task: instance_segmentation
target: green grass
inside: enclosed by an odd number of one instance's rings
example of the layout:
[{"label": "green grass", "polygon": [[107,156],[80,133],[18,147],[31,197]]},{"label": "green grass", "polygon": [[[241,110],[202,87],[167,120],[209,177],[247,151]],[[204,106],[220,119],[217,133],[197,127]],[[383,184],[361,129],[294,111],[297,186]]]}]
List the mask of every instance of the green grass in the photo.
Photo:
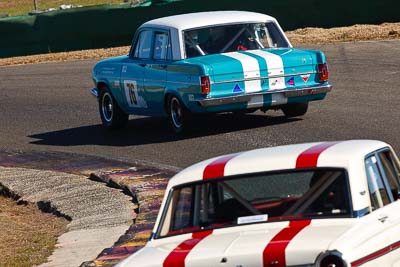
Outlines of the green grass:
[{"label": "green grass", "polygon": [[[116,4],[123,3],[123,0],[37,0],[38,10],[46,10],[50,8],[59,8],[62,4],[89,6],[93,5],[110,4]],[[0,0],[0,14],[7,14],[10,16],[23,15],[28,13],[34,10],[34,0]],[[131,0],[128,2],[142,2],[137,0]]]}]

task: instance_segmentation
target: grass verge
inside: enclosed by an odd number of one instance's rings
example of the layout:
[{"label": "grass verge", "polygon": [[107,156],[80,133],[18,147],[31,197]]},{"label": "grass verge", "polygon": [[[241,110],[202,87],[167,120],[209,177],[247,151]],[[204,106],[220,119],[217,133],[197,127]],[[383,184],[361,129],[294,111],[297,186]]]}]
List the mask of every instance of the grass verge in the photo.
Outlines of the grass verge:
[{"label": "grass verge", "polygon": [[57,217],[50,214],[43,213],[33,204],[19,205],[12,199],[0,196],[0,266],[8,267],[15,266],[21,267],[38,265],[47,261],[47,259],[52,253],[55,247],[57,241],[57,237],[66,231],[67,219]]},{"label": "grass verge", "polygon": [[[67,0],[69,1],[61,0],[37,0],[37,6],[38,10],[46,10],[50,8],[58,8],[62,5],[65,4],[77,6],[88,6],[106,4],[116,4],[123,3],[123,0]],[[8,14],[10,16],[23,15],[33,11],[34,9],[34,0],[14,0],[12,1],[6,0],[0,2],[0,13],[4,14]],[[134,2],[135,4],[139,0],[133,0],[129,2]]]}]

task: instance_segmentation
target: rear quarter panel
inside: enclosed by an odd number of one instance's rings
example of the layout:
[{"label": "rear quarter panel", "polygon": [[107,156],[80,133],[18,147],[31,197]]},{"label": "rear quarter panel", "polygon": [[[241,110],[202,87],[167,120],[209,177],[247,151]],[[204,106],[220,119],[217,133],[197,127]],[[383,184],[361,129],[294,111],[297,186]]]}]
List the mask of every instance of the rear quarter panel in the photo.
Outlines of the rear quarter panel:
[{"label": "rear quarter panel", "polygon": [[184,61],[179,61],[168,65],[167,70],[167,82],[165,94],[166,96],[167,94],[176,95],[180,99],[191,112],[196,112],[200,111],[199,106],[194,104],[193,100],[198,98],[203,97],[200,90],[200,77],[208,74],[207,66],[197,65],[185,63]]}]

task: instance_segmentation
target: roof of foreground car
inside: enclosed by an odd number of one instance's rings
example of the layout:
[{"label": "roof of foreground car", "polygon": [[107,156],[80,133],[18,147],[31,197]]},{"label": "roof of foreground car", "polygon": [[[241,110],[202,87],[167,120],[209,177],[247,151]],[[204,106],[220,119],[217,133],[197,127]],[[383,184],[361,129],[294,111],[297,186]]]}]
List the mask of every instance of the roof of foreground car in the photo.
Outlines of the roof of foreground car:
[{"label": "roof of foreground car", "polygon": [[322,167],[333,167],[349,169],[352,164],[356,171],[364,165],[356,163],[362,162],[367,154],[384,147],[390,146],[382,141],[368,140],[350,140],[348,141],[326,142],[307,143],[273,147],[259,149],[221,156],[206,160],[186,168],[171,179],[168,186],[170,188],[176,185],[225,176],[236,175],[269,171]]},{"label": "roof of foreground car", "polygon": [[210,25],[220,25],[230,23],[260,22],[263,21],[275,21],[275,18],[264,14],[254,12],[240,11],[213,11],[209,12],[202,12],[185,14],[177,15],[155,19],[147,22],[142,25],[142,27],[151,27],[155,26],[160,27],[169,27],[178,29],[183,30],[187,29],[198,28]]}]

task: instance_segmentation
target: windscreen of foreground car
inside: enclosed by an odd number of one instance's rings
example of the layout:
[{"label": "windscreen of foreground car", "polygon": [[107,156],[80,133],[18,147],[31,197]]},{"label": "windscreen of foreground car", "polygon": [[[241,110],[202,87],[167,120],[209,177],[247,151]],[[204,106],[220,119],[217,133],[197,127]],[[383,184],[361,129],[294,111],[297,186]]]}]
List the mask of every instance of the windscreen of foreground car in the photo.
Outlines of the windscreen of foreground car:
[{"label": "windscreen of foreground car", "polygon": [[338,169],[316,169],[304,171],[291,171],[276,173],[268,173],[220,179],[207,180],[197,183],[174,188],[170,194],[157,236],[159,237],[191,232],[197,230],[227,227],[245,224],[308,218],[339,217],[351,217],[351,209],[346,170]]},{"label": "windscreen of foreground car", "polygon": [[221,26],[214,26],[184,31],[184,39],[186,56],[187,58],[211,54],[237,51],[244,50],[249,50],[265,48],[273,48],[288,47],[289,45],[282,33],[274,22],[269,22],[265,23],[232,24]]}]

